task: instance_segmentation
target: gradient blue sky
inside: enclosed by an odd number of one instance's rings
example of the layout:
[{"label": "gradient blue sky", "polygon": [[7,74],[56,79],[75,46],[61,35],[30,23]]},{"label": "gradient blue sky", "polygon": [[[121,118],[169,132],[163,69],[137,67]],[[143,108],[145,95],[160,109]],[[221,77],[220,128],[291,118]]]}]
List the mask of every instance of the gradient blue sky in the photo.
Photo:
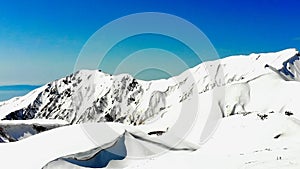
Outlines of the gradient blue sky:
[{"label": "gradient blue sky", "polygon": [[[104,25],[117,18],[130,14],[141,12],[161,12],[173,14],[183,18],[194,24],[205,33],[212,43],[221,57],[238,54],[248,54],[254,52],[263,52],[278,51],[287,48],[296,48],[300,49],[300,2],[297,0],[252,0],[246,1],[242,0],[212,1],[207,0],[203,1],[181,0],[146,1],[134,0],[87,0],[83,1],[55,0],[29,0],[25,1],[21,0],[13,0],[9,1],[0,1],[0,85],[21,84],[43,84],[71,73],[81,48],[92,34]],[[197,65],[199,61],[191,59],[190,66]],[[139,45],[138,40],[132,40],[130,45]],[[110,61],[103,70],[109,72]],[[150,78],[145,74],[144,79]],[[189,55],[186,55],[186,59],[189,60]],[[178,72],[183,71],[178,68]]]}]

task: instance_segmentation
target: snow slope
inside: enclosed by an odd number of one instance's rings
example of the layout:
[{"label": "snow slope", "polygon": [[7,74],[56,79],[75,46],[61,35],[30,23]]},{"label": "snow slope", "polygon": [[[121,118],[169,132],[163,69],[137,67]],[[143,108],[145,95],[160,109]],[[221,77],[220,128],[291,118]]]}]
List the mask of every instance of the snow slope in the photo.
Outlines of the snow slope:
[{"label": "snow slope", "polygon": [[[299,168],[300,138],[297,130],[299,129],[300,109],[298,102],[300,94],[299,75],[300,69],[299,52],[294,49],[288,49],[277,53],[254,54],[247,56],[233,56],[219,60],[206,62],[188,70],[173,78],[154,81],[143,81],[137,80],[126,74],[111,76],[96,70],[83,70],[64,78],[48,84],[32,92],[25,96],[0,103],[0,118],[8,120],[48,119],[64,119],[70,124],[92,122],[106,122],[95,125],[95,132],[101,134],[101,139],[95,139],[94,135],[86,132],[86,124],[63,127],[51,130],[14,143],[0,144],[0,151],[13,155],[0,154],[0,159],[9,159],[16,155],[22,157],[29,151],[26,147],[37,145],[37,152],[31,152],[32,156],[22,159],[25,166],[29,168],[86,168],[86,165],[94,165],[96,154],[108,160],[95,165],[105,166],[112,168],[227,168]],[[112,158],[108,150],[113,150],[116,145],[126,149],[126,153],[120,156]],[[19,164],[11,164],[11,160],[6,160],[2,165],[17,169]],[[162,149],[168,152],[158,155],[155,150],[161,153]],[[42,146],[46,140],[52,143],[47,143],[47,147]],[[132,158],[134,156],[145,157],[140,159]],[[118,122],[123,124],[107,123],[107,122]],[[156,155],[149,158],[149,153]],[[110,132],[113,128],[118,132]],[[180,152],[175,148],[179,146]],[[135,137],[137,132],[139,137]],[[151,148],[156,146],[160,148]]]},{"label": "snow slope", "polygon": [[[299,155],[300,151],[299,146],[299,119],[280,113],[269,113],[267,118],[263,120],[256,113],[252,113],[247,115],[234,115],[223,119],[218,129],[212,138],[205,144],[200,147],[195,145],[184,142],[176,147],[168,148],[168,143],[158,137],[154,138],[144,135],[134,128],[129,126],[119,125],[111,123],[101,123],[74,125],[60,128],[49,131],[15,143],[12,147],[0,145],[1,152],[9,152],[13,155],[0,154],[1,159],[9,159],[4,161],[1,166],[8,166],[12,168],[17,168],[22,166],[27,168],[39,168],[52,169],[52,168],[59,169],[72,168],[81,169],[90,167],[82,167],[87,165],[93,168],[98,165],[107,164],[106,168],[141,168],[145,169],[160,168],[196,168],[210,168],[215,169],[224,168],[228,169],[237,168],[249,168],[253,169],[262,168],[299,168],[299,164],[300,160]],[[101,136],[103,142],[93,142],[87,137],[86,132],[87,125],[93,128],[95,133]],[[35,146],[34,150],[30,152],[30,158],[24,158],[24,153],[20,152],[17,148],[21,148],[25,153],[29,153],[23,148],[29,146]],[[123,157],[116,159],[109,154],[109,152]],[[13,163],[15,158],[21,158],[20,163]],[[116,144],[117,141],[121,142],[121,146]],[[161,152],[166,149],[166,152],[157,154],[157,152]],[[140,134],[140,138],[135,136]],[[119,147],[114,150],[113,147]],[[13,148],[9,150],[4,148]]]}]

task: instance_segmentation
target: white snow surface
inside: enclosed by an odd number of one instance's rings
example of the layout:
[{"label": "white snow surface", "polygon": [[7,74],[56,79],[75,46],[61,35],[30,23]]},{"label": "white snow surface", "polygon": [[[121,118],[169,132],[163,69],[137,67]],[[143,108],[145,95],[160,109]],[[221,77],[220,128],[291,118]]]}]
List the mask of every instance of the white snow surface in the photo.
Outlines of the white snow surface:
[{"label": "white snow surface", "polygon": [[[273,53],[251,54],[247,56],[233,56],[218,60],[206,62],[188,70],[173,78],[154,81],[145,81],[135,80],[129,75],[124,74],[111,76],[95,70],[83,70],[67,77],[48,84],[24,96],[0,103],[0,119],[24,120],[31,119],[60,119],[65,120],[70,124],[93,122],[99,123],[73,125],[50,130],[13,143],[0,144],[0,151],[1,167],[6,168],[58,168],[88,168],[83,166],[73,164],[60,158],[84,152],[90,156],[90,150],[97,148],[109,149],[120,136],[125,136],[125,145],[128,154],[123,160],[111,160],[105,168],[177,168],[223,168],[233,169],[243,168],[260,169],[273,168],[300,168],[300,135],[299,131],[300,119],[300,108],[298,102],[300,94],[300,69],[299,52],[293,48]],[[180,151],[168,148],[164,145],[168,145],[185,149]],[[86,131],[87,126],[93,126],[92,134]],[[160,132],[159,136],[146,134]],[[162,154],[155,154],[163,150],[167,152]],[[153,140],[156,144],[144,140]],[[136,155],[142,158],[131,158]],[[175,145],[178,140],[183,141]]]}]

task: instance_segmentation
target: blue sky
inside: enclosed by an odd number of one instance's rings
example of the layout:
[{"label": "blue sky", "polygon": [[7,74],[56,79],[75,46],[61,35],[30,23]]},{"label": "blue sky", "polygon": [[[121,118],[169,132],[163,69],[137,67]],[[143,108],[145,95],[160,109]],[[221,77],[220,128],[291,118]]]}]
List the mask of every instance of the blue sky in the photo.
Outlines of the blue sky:
[{"label": "blue sky", "polygon": [[[212,43],[221,57],[237,54],[248,54],[254,52],[263,52],[278,51],[287,48],[300,48],[300,12],[299,8],[300,2],[296,0],[256,0],[246,1],[242,0],[212,1],[173,0],[153,1],[127,0],[120,1],[112,0],[87,0],[83,1],[53,0],[38,1],[31,0],[23,1],[13,0],[9,1],[1,1],[0,12],[0,85],[23,84],[43,84],[64,76],[72,72],[78,55],[82,47],[91,35],[103,26],[111,21],[126,15],[141,12],[162,12],[176,15],[187,20],[195,25],[205,33]],[[183,59],[187,61],[189,66],[199,65],[199,60],[191,59],[189,54],[182,44],[179,51]],[[141,48],[138,38],[132,38],[132,40],[120,47],[119,51],[129,46],[133,46],[137,49]],[[115,55],[111,55],[112,60],[99,67],[107,72],[111,73]],[[144,79],[151,79],[152,74],[148,72],[137,77]],[[144,39],[151,39],[152,44],[159,40],[147,35]],[[177,45],[172,50],[167,46],[160,46],[176,53]],[[179,68],[173,72],[180,72],[183,68]],[[172,45],[178,43],[169,41]],[[161,77],[166,75],[161,71]],[[150,45],[145,47],[154,47]]]}]

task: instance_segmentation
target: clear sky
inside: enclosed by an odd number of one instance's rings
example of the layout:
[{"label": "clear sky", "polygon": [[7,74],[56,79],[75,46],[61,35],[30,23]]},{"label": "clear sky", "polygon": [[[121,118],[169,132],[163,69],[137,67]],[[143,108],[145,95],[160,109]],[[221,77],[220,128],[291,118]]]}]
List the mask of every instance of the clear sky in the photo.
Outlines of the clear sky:
[{"label": "clear sky", "polygon": [[[300,2],[296,0],[226,0],[221,1],[207,0],[151,0],[147,1],[135,0],[84,0],[80,1],[58,0],[14,0],[6,1],[2,0],[0,4],[0,85],[21,84],[43,84],[71,73],[81,48],[92,34],[104,25],[117,18],[139,12],[161,12],[173,14],[185,19],[192,23],[202,30],[210,40],[221,57],[238,54],[248,54],[254,52],[263,52],[278,51],[287,48],[300,48]],[[139,36],[126,45],[139,45]],[[110,61],[101,68],[110,73]],[[146,74],[138,76],[143,79],[151,79],[152,75]],[[190,60],[189,67],[198,64],[198,60]],[[148,35],[150,39],[156,38]],[[178,68],[178,72],[183,71]],[[187,54],[186,59],[189,59]]]}]

